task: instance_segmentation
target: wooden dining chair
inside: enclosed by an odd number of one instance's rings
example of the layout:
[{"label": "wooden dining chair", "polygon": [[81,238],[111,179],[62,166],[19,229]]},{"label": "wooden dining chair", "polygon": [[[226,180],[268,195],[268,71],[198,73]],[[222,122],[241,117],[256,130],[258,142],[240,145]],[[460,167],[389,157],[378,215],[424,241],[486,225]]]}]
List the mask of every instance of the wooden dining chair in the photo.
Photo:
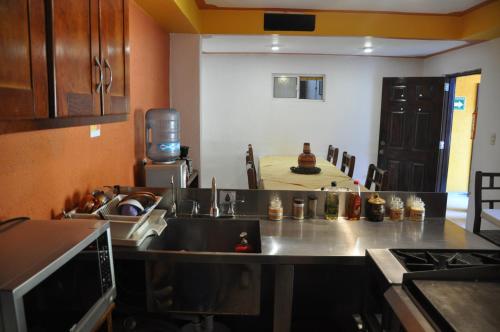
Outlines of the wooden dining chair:
[{"label": "wooden dining chair", "polygon": [[338,159],[339,149],[337,148],[335,148],[331,145],[329,145],[328,150],[327,156],[326,160],[330,162],[335,166],[336,166]]},{"label": "wooden dining chair", "polygon": [[[500,240],[500,236],[498,236],[494,239],[484,235],[493,234],[498,234],[499,230],[493,231],[485,231],[481,232],[481,223],[482,219],[481,215],[483,208],[483,204],[487,204],[487,209],[494,209],[496,205],[500,205],[500,199],[495,198],[495,190],[498,194],[500,191],[500,185],[495,184],[495,178],[500,179],[500,173],[489,173],[477,171],[475,177],[474,207],[475,207],[474,215],[473,232],[495,243]],[[488,191],[487,197],[483,197],[483,191]],[[487,184],[483,185],[483,178],[487,178]]]},{"label": "wooden dining chair", "polygon": [[342,157],[341,167],[341,171],[345,173],[350,177],[352,178],[354,171],[355,163],[355,159],[356,159],[354,155],[351,155],[344,151]]},{"label": "wooden dining chair", "polygon": [[250,162],[255,166],[253,151],[253,148],[251,144],[248,144],[248,149],[246,153],[246,161],[247,163]]},{"label": "wooden dining chair", "polygon": [[258,185],[256,169],[254,164],[252,163],[247,163],[246,166],[247,170],[248,186],[249,189],[258,189]]},{"label": "wooden dining chair", "polygon": [[379,168],[373,164],[370,164],[368,168],[367,177],[366,176],[365,187],[369,190],[371,190],[372,185],[375,184],[375,188],[374,189],[375,191],[379,191],[386,190],[387,184],[387,171],[380,168]]}]

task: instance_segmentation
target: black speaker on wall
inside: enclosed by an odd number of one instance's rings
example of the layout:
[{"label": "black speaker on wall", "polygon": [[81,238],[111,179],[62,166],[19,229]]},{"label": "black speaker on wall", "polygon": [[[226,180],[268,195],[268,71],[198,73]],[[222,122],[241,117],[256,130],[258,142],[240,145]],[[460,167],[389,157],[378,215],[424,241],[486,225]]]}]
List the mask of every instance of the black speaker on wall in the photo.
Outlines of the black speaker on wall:
[{"label": "black speaker on wall", "polygon": [[315,15],[303,14],[293,14],[271,13],[264,13],[264,31],[315,31]]}]

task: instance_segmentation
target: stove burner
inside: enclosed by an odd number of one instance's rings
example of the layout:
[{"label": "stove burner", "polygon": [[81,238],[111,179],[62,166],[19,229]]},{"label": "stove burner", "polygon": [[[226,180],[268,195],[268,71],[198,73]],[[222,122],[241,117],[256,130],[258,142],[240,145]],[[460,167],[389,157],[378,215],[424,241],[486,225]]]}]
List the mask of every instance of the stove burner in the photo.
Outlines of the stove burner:
[{"label": "stove burner", "polygon": [[444,270],[489,265],[500,265],[500,252],[484,252],[441,250],[390,250],[408,271]]}]

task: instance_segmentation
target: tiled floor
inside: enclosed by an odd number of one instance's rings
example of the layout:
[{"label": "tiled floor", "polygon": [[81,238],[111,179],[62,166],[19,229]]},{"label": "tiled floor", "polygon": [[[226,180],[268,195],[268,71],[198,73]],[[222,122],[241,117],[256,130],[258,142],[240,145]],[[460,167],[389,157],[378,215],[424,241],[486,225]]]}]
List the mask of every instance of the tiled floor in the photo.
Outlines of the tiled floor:
[{"label": "tiled floor", "polygon": [[446,218],[461,227],[465,229],[466,222],[467,210],[469,197],[468,197],[467,193],[448,193],[447,210],[446,214]]}]

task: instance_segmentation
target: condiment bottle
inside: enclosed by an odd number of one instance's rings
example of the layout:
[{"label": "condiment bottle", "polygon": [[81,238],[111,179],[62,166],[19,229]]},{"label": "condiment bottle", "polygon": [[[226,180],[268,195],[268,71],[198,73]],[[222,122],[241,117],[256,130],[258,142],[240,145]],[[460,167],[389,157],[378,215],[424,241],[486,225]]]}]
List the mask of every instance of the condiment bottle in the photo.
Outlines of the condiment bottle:
[{"label": "condiment bottle", "polygon": [[311,194],[308,198],[308,218],[313,219],[315,219],[317,216],[317,205],[318,199],[316,196],[312,195]]},{"label": "condiment bottle", "polygon": [[243,253],[250,252],[251,252],[252,248],[247,239],[247,232],[243,232],[241,233],[240,234],[240,241],[235,247],[235,252]]},{"label": "condiment bottle", "polygon": [[347,216],[349,220],[359,220],[361,215],[361,198],[359,182],[360,181],[356,180],[353,182],[357,189],[356,192],[349,193],[349,199],[348,203]]},{"label": "condiment bottle", "polygon": [[396,221],[402,221],[404,218],[404,204],[400,197],[392,196],[391,197],[389,204],[389,216],[391,220]]},{"label": "condiment bottle", "polygon": [[270,220],[275,221],[281,221],[283,218],[283,209],[281,200],[278,196],[274,196],[271,200],[269,204],[268,211],[268,216]]},{"label": "condiment bottle", "polygon": [[371,195],[367,201],[366,210],[366,216],[369,221],[380,222],[384,220],[385,212],[385,200],[381,198],[377,193]]},{"label": "condiment bottle", "polygon": [[305,207],[304,200],[300,198],[294,198],[293,207],[293,218],[297,220],[303,220],[304,218],[304,213]]},{"label": "condiment bottle", "polygon": [[421,222],[424,221],[425,217],[425,205],[423,201],[419,198],[417,198],[413,203],[413,204],[410,209],[410,214],[409,219],[413,221],[417,221]]},{"label": "condiment bottle", "polygon": [[325,207],[325,219],[330,220],[337,220],[338,218],[339,206],[339,197],[337,192],[336,191],[336,182],[334,181],[330,184],[332,185],[330,189],[326,192]]}]

